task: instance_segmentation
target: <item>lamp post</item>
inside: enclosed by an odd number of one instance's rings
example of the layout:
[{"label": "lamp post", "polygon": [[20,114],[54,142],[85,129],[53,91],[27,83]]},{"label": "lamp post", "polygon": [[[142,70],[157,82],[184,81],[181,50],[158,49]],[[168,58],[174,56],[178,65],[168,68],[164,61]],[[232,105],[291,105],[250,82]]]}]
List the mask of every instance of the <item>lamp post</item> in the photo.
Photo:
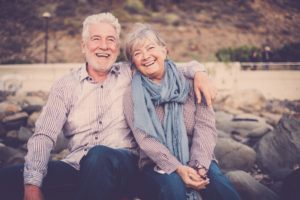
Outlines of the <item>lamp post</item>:
[{"label": "lamp post", "polygon": [[44,12],[42,15],[42,16],[45,20],[45,42],[44,57],[44,63],[47,63],[48,46],[48,27],[49,19],[51,18],[51,14],[48,12]]}]

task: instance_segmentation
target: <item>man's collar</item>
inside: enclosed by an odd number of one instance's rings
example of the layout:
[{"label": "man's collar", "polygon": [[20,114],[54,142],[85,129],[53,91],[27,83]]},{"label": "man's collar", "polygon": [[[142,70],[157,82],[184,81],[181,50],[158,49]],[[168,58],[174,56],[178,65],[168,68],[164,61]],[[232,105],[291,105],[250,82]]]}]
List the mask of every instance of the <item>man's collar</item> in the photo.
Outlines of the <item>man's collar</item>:
[{"label": "man's collar", "polygon": [[[86,62],[85,66],[84,66],[80,69],[80,73],[79,75],[80,79],[78,80],[82,81],[86,79],[91,78],[91,77],[88,73],[87,68],[87,64]],[[118,76],[120,73],[120,65],[116,63],[115,62],[110,70],[110,73],[116,75],[114,76]]]}]

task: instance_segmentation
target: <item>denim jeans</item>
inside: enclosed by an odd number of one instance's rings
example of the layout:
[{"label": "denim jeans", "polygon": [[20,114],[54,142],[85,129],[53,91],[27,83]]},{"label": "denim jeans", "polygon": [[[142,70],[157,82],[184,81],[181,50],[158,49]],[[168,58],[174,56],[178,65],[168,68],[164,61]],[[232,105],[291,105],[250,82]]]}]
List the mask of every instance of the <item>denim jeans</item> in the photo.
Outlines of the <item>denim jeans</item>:
[{"label": "denim jeans", "polygon": [[[43,180],[42,191],[46,200],[96,200],[119,200],[124,197],[133,197],[136,191],[137,179],[139,172],[137,164],[137,156],[124,149],[114,149],[103,146],[94,146],[82,159],[80,163],[81,167],[80,172],[62,161],[50,161],[48,165],[48,172],[46,176]],[[18,165],[0,169],[0,199],[9,200],[23,200],[24,190],[23,171],[24,165]]]},{"label": "denim jeans", "polygon": [[137,189],[138,181],[138,177],[139,171],[137,163],[138,158],[129,151],[125,149],[113,149],[108,147],[102,146],[96,146],[91,149],[86,156],[84,156],[80,163],[80,189],[77,198],[79,200],[118,200],[125,196],[132,198]]},{"label": "denim jeans", "polygon": [[[143,169],[142,177],[144,184],[143,199],[148,200],[182,200],[186,200],[186,188],[184,183],[179,175],[175,172],[169,174],[162,174],[158,173],[153,170],[153,166],[148,166]],[[240,198],[233,186],[225,176],[223,175],[215,161],[212,162],[208,171],[208,175],[210,182],[206,188],[206,189],[200,191],[201,196],[205,200],[240,200]]]},{"label": "denim jeans", "polygon": [[[48,165],[48,171],[46,176],[43,181],[42,190],[44,196],[46,200],[72,200],[76,197],[74,191],[78,191],[78,179],[79,175],[78,171],[73,168],[67,164],[61,161],[50,161]],[[0,169],[0,199],[9,200],[23,200],[24,190],[24,184],[23,173],[24,165],[16,165]]]}]

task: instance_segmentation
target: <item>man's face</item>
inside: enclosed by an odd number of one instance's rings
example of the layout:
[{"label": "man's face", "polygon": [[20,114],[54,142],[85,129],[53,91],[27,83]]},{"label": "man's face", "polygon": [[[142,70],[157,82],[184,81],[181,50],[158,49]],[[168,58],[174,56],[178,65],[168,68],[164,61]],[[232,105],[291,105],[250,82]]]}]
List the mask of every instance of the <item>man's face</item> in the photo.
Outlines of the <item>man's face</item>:
[{"label": "man's face", "polygon": [[90,25],[89,30],[89,37],[82,41],[82,51],[85,55],[86,61],[88,64],[88,68],[91,68],[96,71],[101,72],[108,72],[112,66],[115,62],[119,53],[119,42],[117,34],[115,28],[111,24],[105,23],[98,23]]}]

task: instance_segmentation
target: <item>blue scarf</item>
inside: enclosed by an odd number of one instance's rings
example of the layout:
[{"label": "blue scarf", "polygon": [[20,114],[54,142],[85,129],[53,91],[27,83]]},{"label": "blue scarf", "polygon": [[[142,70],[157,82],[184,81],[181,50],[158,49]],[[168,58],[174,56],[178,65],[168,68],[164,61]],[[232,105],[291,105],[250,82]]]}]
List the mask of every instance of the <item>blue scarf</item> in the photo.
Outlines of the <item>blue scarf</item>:
[{"label": "blue scarf", "polygon": [[[188,139],[183,117],[183,105],[187,98],[190,88],[189,84],[181,73],[177,71],[175,64],[169,60],[165,60],[165,74],[159,85],[153,82],[148,78],[142,75],[140,72],[136,72],[132,81],[132,94],[134,110],[134,127],[140,129],[146,134],[153,137],[166,146],[173,155],[184,165],[189,161],[189,152]],[[157,105],[163,105],[165,114],[162,125],[157,115],[155,109]],[[193,195],[189,192],[187,199],[195,199]]]}]

